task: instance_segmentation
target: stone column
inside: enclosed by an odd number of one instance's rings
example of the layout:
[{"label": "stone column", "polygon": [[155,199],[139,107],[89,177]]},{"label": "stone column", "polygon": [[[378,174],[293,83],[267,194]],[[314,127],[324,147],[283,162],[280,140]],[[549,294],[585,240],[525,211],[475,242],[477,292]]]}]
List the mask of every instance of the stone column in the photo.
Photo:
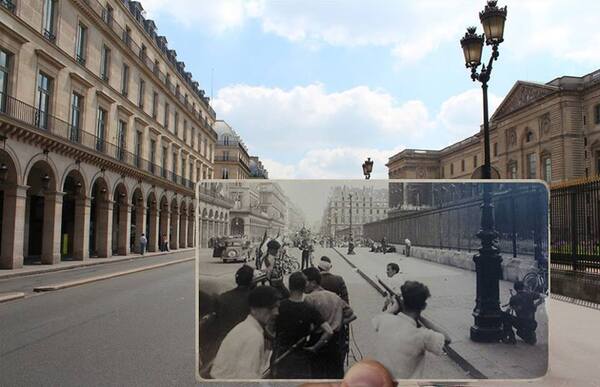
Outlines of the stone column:
[{"label": "stone column", "polygon": [[194,220],[194,213],[188,215],[188,220],[187,218],[188,224],[188,229],[187,246],[190,247],[194,247],[195,245]]},{"label": "stone column", "polygon": [[171,217],[169,209],[168,208],[161,211],[162,215],[160,221],[160,229],[159,240],[161,245],[163,242],[163,234],[166,234],[169,241],[169,245],[171,243],[169,237],[170,239],[170,217]]},{"label": "stone column", "polygon": [[207,221],[204,219],[203,219],[199,222],[201,222],[201,226],[199,230],[200,232],[201,237],[200,246],[202,248],[206,248],[207,246]]},{"label": "stone column", "polygon": [[179,243],[179,209],[176,207],[171,213],[171,228],[170,243],[170,247],[173,249],[178,249]]},{"label": "stone column", "polygon": [[44,196],[44,210],[43,221],[41,262],[44,264],[55,264],[60,262],[61,258],[60,249],[62,210],[64,192],[47,192]]},{"label": "stone column", "polygon": [[159,243],[161,243],[161,237],[159,231],[158,212],[156,206],[150,208],[149,221],[149,230],[147,230],[148,234],[148,251],[153,252],[159,251]]},{"label": "stone column", "polygon": [[146,229],[146,207],[142,204],[138,204],[136,207],[136,226],[133,245],[133,251],[137,253],[141,253],[140,248],[140,243],[139,243],[142,233],[146,234],[147,241],[149,240]]},{"label": "stone column", "polygon": [[[117,251],[119,255],[129,255],[130,251],[130,235],[131,213],[131,205],[125,202],[119,204],[119,229],[117,245]],[[139,238],[133,243],[137,245]]]},{"label": "stone column", "polygon": [[7,187],[4,191],[3,221],[2,228],[2,244],[0,254],[0,269],[15,269],[23,267],[24,245],[24,230],[27,193],[28,186],[15,186],[11,187]]},{"label": "stone column", "polygon": [[73,245],[73,258],[76,260],[85,260],[89,259],[89,239],[91,207],[91,199],[88,197],[79,197],[75,199],[75,217],[74,222]]},{"label": "stone column", "polygon": [[96,222],[97,226],[96,235],[96,242],[97,254],[99,258],[104,258],[112,256],[112,226],[113,208],[114,202],[110,200],[106,200],[97,202],[97,213]]},{"label": "stone column", "polygon": [[186,219],[187,217],[185,213],[181,213],[179,221],[180,225],[179,234],[179,247],[182,248],[186,248],[187,246],[187,223]]}]

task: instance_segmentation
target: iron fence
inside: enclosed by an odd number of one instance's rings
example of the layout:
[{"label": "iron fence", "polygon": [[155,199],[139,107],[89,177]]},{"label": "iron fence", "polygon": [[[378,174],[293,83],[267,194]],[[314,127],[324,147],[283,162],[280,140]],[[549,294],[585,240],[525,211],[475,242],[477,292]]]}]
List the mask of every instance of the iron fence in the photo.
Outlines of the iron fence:
[{"label": "iron fence", "polygon": [[600,178],[595,178],[590,180],[564,184],[559,186],[553,187],[551,197],[551,248],[552,268],[562,270],[573,270],[596,274],[600,274]]},{"label": "iron fence", "polygon": [[[450,202],[437,208],[415,212],[365,224],[363,228],[363,235],[374,240],[381,240],[384,236],[388,242],[402,244],[407,237],[413,246],[470,251],[475,251],[481,246],[476,234],[481,229],[481,195],[459,202]],[[548,192],[544,185],[536,183],[527,184],[511,183],[492,184],[495,224],[498,233],[497,246],[502,254],[509,254],[515,257],[524,255],[539,258],[547,256],[548,246]],[[475,188],[481,183],[466,183],[472,191],[481,192]]]}]

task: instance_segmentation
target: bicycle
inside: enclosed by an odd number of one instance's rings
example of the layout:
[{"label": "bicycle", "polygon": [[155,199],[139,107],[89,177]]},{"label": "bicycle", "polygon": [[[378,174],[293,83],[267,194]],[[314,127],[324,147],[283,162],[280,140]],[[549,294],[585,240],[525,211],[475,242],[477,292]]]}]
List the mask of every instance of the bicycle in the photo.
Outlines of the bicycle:
[{"label": "bicycle", "polygon": [[534,292],[547,295],[548,293],[548,271],[546,267],[541,267],[538,263],[538,267],[533,271],[528,272],[524,277],[522,281],[526,290],[530,292]]}]

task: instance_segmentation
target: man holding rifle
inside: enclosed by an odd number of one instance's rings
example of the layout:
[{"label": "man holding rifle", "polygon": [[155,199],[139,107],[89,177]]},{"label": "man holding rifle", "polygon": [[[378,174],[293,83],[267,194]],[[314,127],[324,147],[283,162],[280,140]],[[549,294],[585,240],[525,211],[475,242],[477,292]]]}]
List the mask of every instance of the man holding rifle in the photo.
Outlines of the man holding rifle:
[{"label": "man holding rifle", "polygon": [[425,318],[421,314],[427,305],[426,301],[430,296],[429,289],[424,284],[414,281],[406,281],[401,288],[402,296],[395,294],[380,280],[380,282],[392,296],[392,302],[385,312],[373,318],[372,323],[376,333],[375,344],[377,351],[376,358],[398,379],[422,379],[426,350],[442,356],[444,346],[451,341],[447,333]]}]

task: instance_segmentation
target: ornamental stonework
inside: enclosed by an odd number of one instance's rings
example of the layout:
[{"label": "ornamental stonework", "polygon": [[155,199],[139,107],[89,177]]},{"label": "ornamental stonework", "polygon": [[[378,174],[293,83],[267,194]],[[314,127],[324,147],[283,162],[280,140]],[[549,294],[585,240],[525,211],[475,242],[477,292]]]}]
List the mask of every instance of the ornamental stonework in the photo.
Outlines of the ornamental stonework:
[{"label": "ornamental stonework", "polygon": [[545,96],[551,93],[553,91],[540,87],[528,86],[524,85],[520,85],[517,89],[509,99],[506,104],[498,114],[498,117],[503,116],[531,103],[536,100]]},{"label": "ornamental stonework", "polygon": [[539,122],[540,136],[542,136],[547,135],[550,131],[551,122],[550,119],[550,114],[546,113],[539,117]]}]

